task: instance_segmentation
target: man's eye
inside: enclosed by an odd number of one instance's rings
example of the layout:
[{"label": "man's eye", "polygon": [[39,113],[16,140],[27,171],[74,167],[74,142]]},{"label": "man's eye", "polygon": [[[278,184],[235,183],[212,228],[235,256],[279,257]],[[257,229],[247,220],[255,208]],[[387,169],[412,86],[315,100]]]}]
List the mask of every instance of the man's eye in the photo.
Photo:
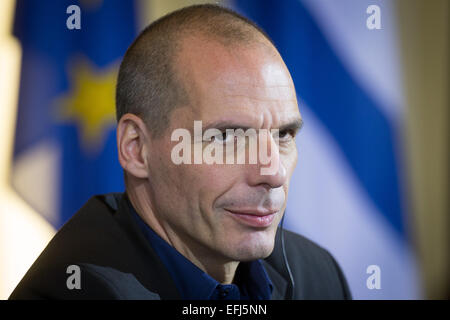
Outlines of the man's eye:
[{"label": "man's eye", "polygon": [[287,141],[292,138],[294,137],[294,133],[289,130],[282,130],[284,131],[280,131],[278,134],[279,139],[283,141]]}]

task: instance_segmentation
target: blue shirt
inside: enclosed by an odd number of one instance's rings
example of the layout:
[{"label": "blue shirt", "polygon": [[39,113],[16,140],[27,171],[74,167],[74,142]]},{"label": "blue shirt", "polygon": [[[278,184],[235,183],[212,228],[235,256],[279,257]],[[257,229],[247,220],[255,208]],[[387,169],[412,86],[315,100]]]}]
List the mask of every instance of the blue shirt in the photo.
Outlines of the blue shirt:
[{"label": "blue shirt", "polygon": [[170,245],[157,234],[142,220],[128,200],[130,210],[135,220],[143,232],[146,238],[165,266],[172,278],[182,298],[188,300],[267,300],[271,297],[273,286],[260,260],[248,262],[240,262],[236,271],[234,283],[225,285],[220,283],[196,266]]}]

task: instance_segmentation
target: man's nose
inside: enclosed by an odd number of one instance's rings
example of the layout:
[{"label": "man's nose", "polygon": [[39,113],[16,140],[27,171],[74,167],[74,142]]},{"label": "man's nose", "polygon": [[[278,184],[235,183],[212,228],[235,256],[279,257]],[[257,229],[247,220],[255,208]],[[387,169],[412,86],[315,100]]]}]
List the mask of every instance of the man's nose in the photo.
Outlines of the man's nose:
[{"label": "man's nose", "polygon": [[287,177],[287,171],[280,158],[279,145],[270,133],[263,133],[265,132],[259,134],[258,143],[258,147],[257,164],[249,166],[248,177],[250,185],[260,185],[264,184],[272,188],[278,188],[285,184]]}]

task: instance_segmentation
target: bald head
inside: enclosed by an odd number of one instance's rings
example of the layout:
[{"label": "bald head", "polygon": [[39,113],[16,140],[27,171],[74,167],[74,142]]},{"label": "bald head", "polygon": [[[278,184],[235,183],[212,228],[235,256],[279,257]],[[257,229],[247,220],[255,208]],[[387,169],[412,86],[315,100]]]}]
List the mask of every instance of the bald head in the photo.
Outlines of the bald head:
[{"label": "bald head", "polygon": [[159,19],[144,29],[127,51],[120,67],[116,93],[116,111],[118,120],[126,113],[136,114],[144,120],[152,135],[157,136],[161,135],[169,122],[171,111],[180,106],[190,105],[190,97],[186,82],[186,70],[183,70],[186,59],[179,58],[186,51],[186,47],[198,45],[202,43],[214,42],[221,46],[230,50],[237,47],[263,46],[270,52],[277,54],[276,50],[268,36],[254,23],[232,11],[216,5],[197,5],[184,8],[169,14]]},{"label": "bald head", "polygon": [[[154,23],[142,33],[128,51],[120,68],[117,98],[119,123],[117,129],[119,161],[126,172],[126,186],[131,202],[153,230],[198,267],[223,283],[231,283],[238,263],[267,257],[273,249],[276,230],[286,206],[289,182],[297,161],[295,136],[302,122],[297,103],[295,89],[289,72],[279,54],[268,38],[252,23],[232,12],[216,6],[197,6],[186,8],[171,14]],[[261,130],[256,140],[268,148],[258,147],[259,153],[251,148],[252,142],[234,145],[237,136],[229,135],[229,130]],[[242,155],[260,153],[264,148],[269,154],[270,168],[266,160],[243,164],[233,162]],[[238,212],[270,215],[265,222],[251,223],[242,217]],[[213,153],[219,159],[228,161],[208,162],[200,159]],[[206,134],[196,132],[196,121],[200,121],[201,128]],[[174,156],[182,156],[187,162],[174,161]],[[262,173],[263,169],[272,169],[269,174]],[[231,154],[232,163],[228,163]]]}]

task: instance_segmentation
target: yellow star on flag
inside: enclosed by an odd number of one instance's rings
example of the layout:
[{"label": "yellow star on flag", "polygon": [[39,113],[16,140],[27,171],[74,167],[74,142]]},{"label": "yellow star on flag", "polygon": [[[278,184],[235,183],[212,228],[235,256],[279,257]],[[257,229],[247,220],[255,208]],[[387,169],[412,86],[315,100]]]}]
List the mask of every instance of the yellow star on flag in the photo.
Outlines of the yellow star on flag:
[{"label": "yellow star on flag", "polygon": [[59,99],[57,105],[59,118],[64,121],[75,122],[78,126],[80,134],[80,139],[83,146],[90,150],[99,150],[109,128],[115,124],[115,88],[117,76],[117,66],[111,67],[106,70],[97,70],[85,61],[76,64],[71,79],[72,90],[63,97]]}]

